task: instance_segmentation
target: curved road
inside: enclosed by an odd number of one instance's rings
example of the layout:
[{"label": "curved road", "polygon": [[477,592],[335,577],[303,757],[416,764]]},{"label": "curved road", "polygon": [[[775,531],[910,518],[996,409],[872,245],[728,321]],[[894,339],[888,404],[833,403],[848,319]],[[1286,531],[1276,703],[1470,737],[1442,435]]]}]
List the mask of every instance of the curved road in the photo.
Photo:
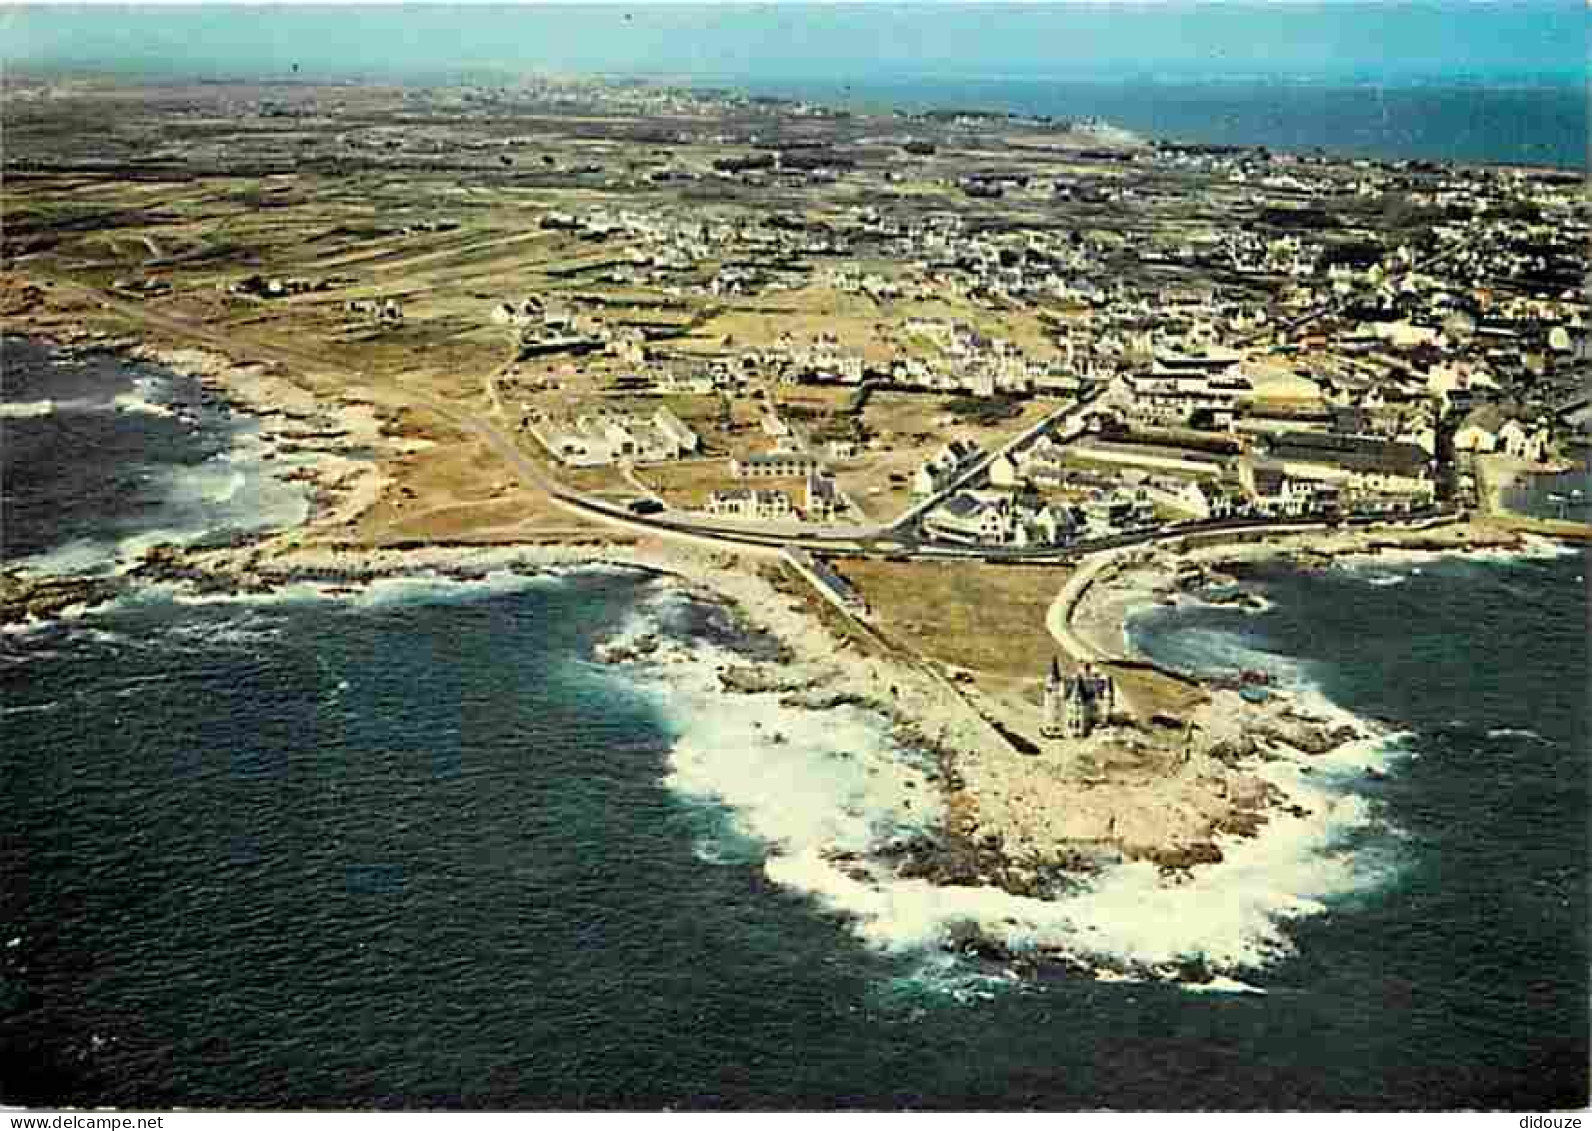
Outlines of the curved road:
[{"label": "curved road", "polygon": [[996,458],[1017,448],[1092,402],[1088,396],[1052,413],[970,465],[944,491],[920,503],[894,521],[872,528],[796,535],[750,531],[668,516],[635,514],[624,507],[575,490],[558,482],[525,453],[513,437],[491,420],[396,379],[385,382],[325,360],[312,351],[274,341],[261,342],[244,331],[219,331],[199,320],[163,313],[63,277],[47,276],[53,285],[128,319],[207,346],[229,357],[241,353],[281,363],[308,376],[318,372],[337,375],[354,385],[380,388],[386,385],[484,441],[524,481],[573,514],[633,532],[653,534],[730,549],[775,553],[790,547],[835,553],[899,553],[915,560],[959,559],[1023,562],[1071,561],[1102,551],[1192,534],[1298,528],[1299,520],[1237,519],[1183,524],[1035,551],[992,547],[953,548],[920,545],[910,530],[919,514],[984,472]]}]

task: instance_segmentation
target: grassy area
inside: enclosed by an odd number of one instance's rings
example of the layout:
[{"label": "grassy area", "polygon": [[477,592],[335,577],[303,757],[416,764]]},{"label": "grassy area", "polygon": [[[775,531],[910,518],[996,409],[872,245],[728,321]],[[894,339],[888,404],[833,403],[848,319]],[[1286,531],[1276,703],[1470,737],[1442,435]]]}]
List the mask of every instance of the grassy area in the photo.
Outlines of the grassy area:
[{"label": "grassy area", "polygon": [[1071,573],[1067,568],[998,566],[981,563],[899,563],[857,560],[838,563],[838,568],[861,591],[886,635],[912,642],[927,658],[997,676],[1041,679],[1057,649],[1045,626],[1047,611]]}]

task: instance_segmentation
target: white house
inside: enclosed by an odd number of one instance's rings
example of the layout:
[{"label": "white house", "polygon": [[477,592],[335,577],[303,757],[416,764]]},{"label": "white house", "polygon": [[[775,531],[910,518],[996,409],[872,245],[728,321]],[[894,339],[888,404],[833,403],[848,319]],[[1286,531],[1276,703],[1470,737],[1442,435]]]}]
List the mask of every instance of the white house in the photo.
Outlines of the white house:
[{"label": "white house", "polygon": [[824,471],[822,463],[815,457],[799,452],[778,452],[772,453],[753,454],[732,459],[730,467],[732,475],[737,478],[801,478]]},{"label": "white house", "polygon": [[1019,481],[1018,469],[1010,455],[1002,454],[989,464],[988,473],[989,479],[992,485],[1005,488],[1015,487]]},{"label": "white house", "polygon": [[1517,418],[1511,418],[1498,430],[1497,439],[1498,446],[1510,456],[1535,462],[1542,462],[1546,454],[1548,437],[1546,428],[1537,423],[1529,425]]},{"label": "white house", "polygon": [[659,433],[683,453],[694,453],[700,449],[700,439],[698,434],[677,417],[667,406],[658,408],[652,419],[652,423]]},{"label": "white house", "polygon": [[1469,413],[1454,434],[1454,450],[1481,453],[1495,452],[1498,445],[1498,434],[1503,422],[1501,413],[1493,406],[1484,406]]},{"label": "white house", "polygon": [[1190,480],[1177,495],[1177,504],[1201,519],[1218,519],[1228,517],[1233,513],[1233,501],[1230,495],[1208,480]]},{"label": "white house", "polygon": [[758,520],[773,520],[790,518],[794,514],[790,499],[784,492],[764,489],[739,488],[735,489],[714,491],[710,496],[706,506],[707,513],[718,516]]}]

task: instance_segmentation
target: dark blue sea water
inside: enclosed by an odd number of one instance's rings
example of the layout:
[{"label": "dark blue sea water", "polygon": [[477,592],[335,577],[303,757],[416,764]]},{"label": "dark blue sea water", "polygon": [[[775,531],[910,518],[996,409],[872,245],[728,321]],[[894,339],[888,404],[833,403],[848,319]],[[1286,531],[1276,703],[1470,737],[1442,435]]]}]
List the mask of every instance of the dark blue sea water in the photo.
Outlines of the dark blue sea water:
[{"label": "dark blue sea water", "polygon": [[1592,521],[1592,472],[1588,472],[1587,458],[1592,452],[1581,451],[1575,454],[1582,462],[1581,466],[1558,472],[1521,476],[1502,492],[1503,505],[1518,513],[1542,518],[1587,523]]},{"label": "dark blue sea water", "polygon": [[[1245,847],[1189,888],[1162,892],[1130,868],[1049,909],[988,892],[950,900],[904,881],[864,892],[807,855],[819,836],[862,843],[911,823],[893,767],[915,763],[860,711],[812,714],[714,690],[713,667],[732,649],[769,654],[716,608],[633,572],[389,581],[346,594],[298,587],[269,598],[197,599],[146,589],[98,613],[0,636],[0,1095],[4,1102],[252,1107],[683,1108],[1546,1108],[1587,1102],[1587,595],[1579,556],[1528,559],[1388,561],[1312,574],[1267,568],[1248,580],[1273,603],[1263,614],[1206,606],[1150,610],[1132,631],[1161,660],[1201,667],[1264,666],[1331,705],[1384,720],[1398,735],[1330,759],[1273,766],[1315,813]],[[1102,976],[1021,976],[935,945],[950,924],[980,915],[1036,922],[1099,962]],[[598,642],[646,630],[669,642],[654,664],[596,664]],[[1160,952],[1207,960],[1219,979],[1205,989],[1146,973]],[[56,475],[42,452],[33,490],[82,491],[82,474]],[[110,474],[125,452],[100,444],[75,458]],[[59,393],[45,373],[28,397]]]}]

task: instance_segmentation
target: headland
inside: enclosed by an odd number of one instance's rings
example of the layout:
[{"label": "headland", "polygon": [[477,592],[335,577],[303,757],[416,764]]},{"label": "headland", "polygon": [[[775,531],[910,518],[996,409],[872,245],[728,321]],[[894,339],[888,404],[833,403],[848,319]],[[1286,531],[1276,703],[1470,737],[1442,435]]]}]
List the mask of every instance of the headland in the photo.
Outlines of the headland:
[{"label": "headland", "polygon": [[[1189,882],[1238,843],[1312,816],[1267,765],[1350,754],[1380,729],[1248,673],[1170,671],[1133,652],[1122,626],[1146,601],[1254,601],[1232,569],[1277,555],[1309,564],[1382,551],[1531,553],[1547,538],[1584,538],[1584,498],[1527,513],[1504,507],[1510,484],[1582,466],[1588,411],[1580,180],[1550,171],[1336,160],[1141,138],[1097,124],[981,114],[875,115],[660,87],[541,82],[504,90],[23,84],[8,89],[8,217],[0,328],[76,350],[117,350],[191,375],[261,424],[266,447],[312,500],[306,522],[286,529],[156,547],[89,576],[7,568],[0,614],[19,625],[151,584],[235,595],[429,572],[461,577],[602,563],[659,572],[781,642],[782,659],[724,666],[720,686],[816,710],[858,705],[887,718],[901,744],[932,753],[943,826],[935,835],[824,861],[863,887],[885,876],[1045,899],[1120,861],[1149,861],[1168,885]],[[161,145],[76,136],[71,123],[106,106]],[[601,650],[610,663],[646,662],[648,647],[630,640]]]}]

